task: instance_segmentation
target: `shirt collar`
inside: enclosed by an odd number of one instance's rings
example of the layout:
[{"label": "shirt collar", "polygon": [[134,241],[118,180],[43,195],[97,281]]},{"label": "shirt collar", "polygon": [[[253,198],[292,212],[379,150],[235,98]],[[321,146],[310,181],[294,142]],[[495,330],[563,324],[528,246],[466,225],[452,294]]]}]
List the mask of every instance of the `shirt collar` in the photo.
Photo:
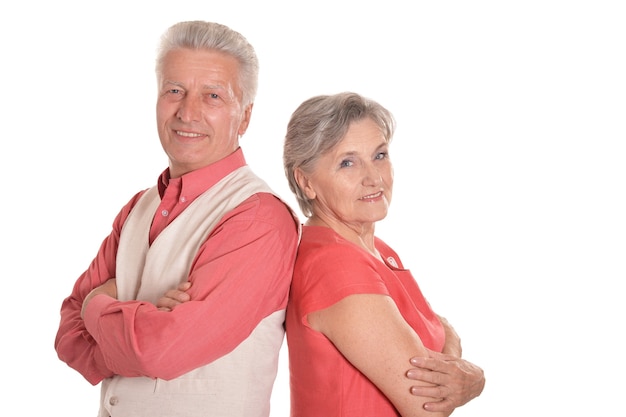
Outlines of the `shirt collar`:
[{"label": "shirt collar", "polygon": [[[190,172],[180,177],[181,183],[181,195],[185,195],[187,199],[194,199],[205,191],[213,186],[227,175],[239,168],[246,165],[246,161],[240,146],[232,153],[224,158],[213,163],[207,166]],[[157,183],[159,194],[162,198],[166,189],[170,182],[170,173],[168,167],[160,175]]]}]

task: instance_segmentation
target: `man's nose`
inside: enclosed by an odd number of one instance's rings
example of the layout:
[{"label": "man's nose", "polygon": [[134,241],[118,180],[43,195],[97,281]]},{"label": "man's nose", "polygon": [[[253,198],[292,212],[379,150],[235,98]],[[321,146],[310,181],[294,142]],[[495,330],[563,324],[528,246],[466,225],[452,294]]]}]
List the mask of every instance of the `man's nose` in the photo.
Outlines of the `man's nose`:
[{"label": "man's nose", "polygon": [[181,121],[186,122],[190,122],[199,121],[201,118],[201,100],[199,97],[192,95],[187,95],[181,102],[180,106],[176,115]]}]

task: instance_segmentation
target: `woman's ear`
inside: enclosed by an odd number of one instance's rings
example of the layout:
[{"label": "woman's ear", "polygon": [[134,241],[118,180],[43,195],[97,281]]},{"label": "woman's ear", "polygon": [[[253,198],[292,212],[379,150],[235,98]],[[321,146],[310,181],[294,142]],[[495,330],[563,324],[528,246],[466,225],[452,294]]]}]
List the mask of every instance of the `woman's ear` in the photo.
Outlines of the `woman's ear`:
[{"label": "woman's ear", "polygon": [[294,177],[299,187],[308,199],[311,200],[315,199],[316,194],[313,188],[309,179],[306,175],[299,167],[294,170]]}]

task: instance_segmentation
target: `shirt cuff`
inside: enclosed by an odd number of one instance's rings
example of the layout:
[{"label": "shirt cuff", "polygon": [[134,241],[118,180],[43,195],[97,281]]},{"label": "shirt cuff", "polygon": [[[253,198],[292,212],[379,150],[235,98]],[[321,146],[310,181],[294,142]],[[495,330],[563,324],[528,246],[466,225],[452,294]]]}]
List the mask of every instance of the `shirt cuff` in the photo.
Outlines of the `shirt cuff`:
[{"label": "shirt cuff", "polygon": [[104,294],[97,294],[89,302],[84,312],[84,323],[87,330],[98,343],[99,341],[99,321],[103,311],[118,300]]}]

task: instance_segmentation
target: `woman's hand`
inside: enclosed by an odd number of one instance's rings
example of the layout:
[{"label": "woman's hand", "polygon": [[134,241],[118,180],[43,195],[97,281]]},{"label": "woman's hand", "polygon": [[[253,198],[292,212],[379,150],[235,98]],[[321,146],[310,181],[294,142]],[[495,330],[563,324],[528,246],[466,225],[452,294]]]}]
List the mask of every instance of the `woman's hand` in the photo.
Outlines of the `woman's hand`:
[{"label": "woman's hand", "polygon": [[164,311],[170,311],[176,306],[185,302],[189,301],[191,298],[187,291],[191,286],[191,282],[184,282],[179,285],[176,289],[169,290],[158,300],[156,305],[159,310]]},{"label": "woman's hand", "polygon": [[423,407],[429,411],[439,411],[450,412],[456,408],[462,406],[482,393],[485,383],[484,371],[477,366],[463,359],[452,355],[429,351],[429,357],[414,357],[410,361],[415,368],[409,370],[406,375],[409,379],[431,383],[435,386],[418,385],[411,388],[411,393],[415,396],[441,398],[439,402],[426,402]]}]

